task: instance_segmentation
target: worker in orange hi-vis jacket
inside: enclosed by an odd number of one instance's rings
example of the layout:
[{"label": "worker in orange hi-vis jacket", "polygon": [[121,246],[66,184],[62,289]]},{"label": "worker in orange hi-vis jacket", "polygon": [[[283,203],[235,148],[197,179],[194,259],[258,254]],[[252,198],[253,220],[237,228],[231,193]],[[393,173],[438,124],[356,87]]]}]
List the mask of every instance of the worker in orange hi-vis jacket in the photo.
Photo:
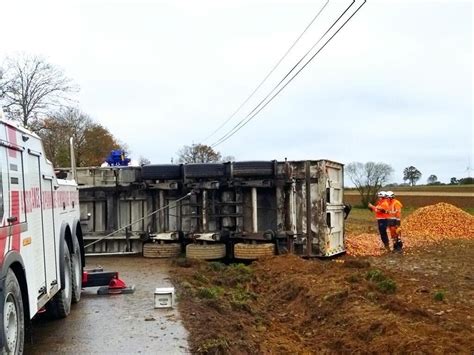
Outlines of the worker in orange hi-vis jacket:
[{"label": "worker in orange hi-vis jacket", "polygon": [[389,240],[387,232],[389,214],[388,213],[390,206],[386,193],[387,192],[381,191],[377,195],[378,199],[376,205],[368,204],[369,209],[375,212],[375,217],[377,221],[380,236],[383,244],[386,250],[390,252]]},{"label": "worker in orange hi-vis jacket", "polygon": [[389,212],[388,226],[393,243],[393,251],[402,251],[403,244],[401,238],[401,216],[403,204],[399,200],[395,198],[395,194],[391,191],[387,191],[387,195],[390,207]]}]

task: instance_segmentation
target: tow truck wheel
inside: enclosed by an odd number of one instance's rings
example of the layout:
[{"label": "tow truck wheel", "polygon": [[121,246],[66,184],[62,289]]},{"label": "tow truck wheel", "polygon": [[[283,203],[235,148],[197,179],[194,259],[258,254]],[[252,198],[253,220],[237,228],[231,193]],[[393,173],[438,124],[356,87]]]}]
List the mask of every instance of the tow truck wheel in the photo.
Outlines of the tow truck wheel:
[{"label": "tow truck wheel", "polygon": [[68,316],[70,312],[71,308],[73,288],[72,286],[73,274],[73,268],[72,264],[71,255],[67,243],[64,243],[64,285],[62,285],[62,289],[57,293],[51,301],[51,309],[52,313],[55,318],[64,318]]},{"label": "tow truck wheel", "polygon": [[271,243],[250,244],[246,243],[238,243],[234,245],[234,258],[238,259],[255,260],[263,257],[275,255],[275,244]]},{"label": "tow truck wheel", "polygon": [[214,260],[224,258],[226,254],[226,245],[221,243],[217,243],[215,244],[188,244],[186,247],[186,257],[188,258],[206,260]]},{"label": "tow truck wheel", "polygon": [[24,346],[24,314],[21,290],[17,279],[12,269],[8,270],[5,282],[4,296],[2,301],[3,303],[3,325],[4,333],[2,336],[4,339],[4,345],[2,349],[2,354],[22,354]]},{"label": "tow truck wheel", "polygon": [[78,242],[76,249],[71,256],[72,274],[72,303],[78,303],[81,297],[82,283],[82,263],[79,246]]},{"label": "tow truck wheel", "polygon": [[171,258],[178,257],[181,252],[181,244],[177,243],[167,243],[163,244],[157,243],[145,243],[143,246],[143,256],[146,258]]}]

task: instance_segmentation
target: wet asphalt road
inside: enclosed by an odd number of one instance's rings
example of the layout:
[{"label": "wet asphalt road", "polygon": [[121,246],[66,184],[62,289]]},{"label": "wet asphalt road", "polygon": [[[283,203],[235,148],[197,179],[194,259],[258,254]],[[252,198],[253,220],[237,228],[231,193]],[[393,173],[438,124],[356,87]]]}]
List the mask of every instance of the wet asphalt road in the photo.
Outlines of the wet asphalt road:
[{"label": "wet asphalt road", "polygon": [[71,313],[66,319],[58,320],[39,319],[34,322],[31,343],[27,342],[25,352],[29,354],[50,353],[76,354],[95,353],[132,354],[136,353],[147,354],[179,354],[188,352],[187,333],[182,324],[176,307],[170,310],[154,309],[154,291],[156,287],[167,287],[172,286],[168,278],[168,273],[170,266],[168,261],[153,259],[146,259],[141,257],[88,257],[86,268],[92,268],[101,266],[106,270],[119,272],[119,276],[129,285],[134,284],[136,289],[134,294],[100,296],[96,294],[97,288],[87,289],[83,291],[80,303],[73,306]]}]

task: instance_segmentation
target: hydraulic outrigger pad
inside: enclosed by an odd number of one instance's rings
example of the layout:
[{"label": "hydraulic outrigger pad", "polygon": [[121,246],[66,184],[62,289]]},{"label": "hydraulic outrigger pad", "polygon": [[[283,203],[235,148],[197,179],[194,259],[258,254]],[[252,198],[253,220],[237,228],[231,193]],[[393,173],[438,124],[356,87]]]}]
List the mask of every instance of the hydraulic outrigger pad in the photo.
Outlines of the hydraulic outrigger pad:
[{"label": "hydraulic outrigger pad", "polygon": [[109,272],[105,271],[101,268],[89,270],[83,272],[82,285],[84,288],[91,287],[99,287],[96,293],[100,295],[115,294],[130,294],[135,292],[135,286],[133,285],[129,287],[123,280],[119,278],[118,272]]}]

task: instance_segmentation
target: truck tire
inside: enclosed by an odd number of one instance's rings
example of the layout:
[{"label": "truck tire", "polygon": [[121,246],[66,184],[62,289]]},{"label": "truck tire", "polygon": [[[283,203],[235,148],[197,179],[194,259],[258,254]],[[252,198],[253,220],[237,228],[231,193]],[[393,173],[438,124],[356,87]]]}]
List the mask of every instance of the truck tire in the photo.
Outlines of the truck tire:
[{"label": "truck tire", "polygon": [[158,180],[177,179],[181,178],[181,165],[171,164],[153,164],[151,165],[145,165],[142,167],[142,171],[141,175],[143,180]]},{"label": "truck tire", "polygon": [[2,350],[2,354],[22,354],[24,350],[25,325],[23,303],[21,291],[18,281],[13,271],[9,268],[5,282],[5,288],[3,293],[4,297],[0,301],[3,302],[3,307],[4,311],[2,317],[4,333],[0,335],[3,337],[4,343]]},{"label": "truck tire", "polygon": [[181,252],[181,244],[177,243],[167,243],[163,244],[157,243],[144,243],[143,246],[143,257],[148,258],[171,258],[178,257]]},{"label": "truck tire", "polygon": [[186,247],[186,257],[191,259],[212,260],[220,259],[226,257],[226,245],[221,243],[217,243],[213,244],[188,244]]},{"label": "truck tire", "polygon": [[274,174],[274,162],[270,161],[244,161],[240,162],[233,162],[233,176],[270,176]]},{"label": "truck tire", "polygon": [[64,318],[68,316],[70,312],[71,308],[73,288],[72,285],[73,276],[72,267],[72,261],[70,252],[67,243],[64,243],[64,285],[62,285],[62,289],[56,294],[50,302],[51,312],[54,318]]},{"label": "truck tire", "polygon": [[255,260],[264,257],[271,256],[275,255],[275,244],[271,243],[250,244],[248,243],[238,243],[234,245],[234,258],[239,259],[251,260]]},{"label": "truck tire", "polygon": [[184,165],[184,174],[186,178],[200,178],[223,177],[225,174],[225,165],[221,163],[198,163],[194,164],[188,164]]},{"label": "truck tire", "polygon": [[80,301],[82,288],[82,275],[83,269],[80,250],[79,243],[73,244],[75,247],[74,253],[71,256],[72,276],[72,303],[77,303]]}]

